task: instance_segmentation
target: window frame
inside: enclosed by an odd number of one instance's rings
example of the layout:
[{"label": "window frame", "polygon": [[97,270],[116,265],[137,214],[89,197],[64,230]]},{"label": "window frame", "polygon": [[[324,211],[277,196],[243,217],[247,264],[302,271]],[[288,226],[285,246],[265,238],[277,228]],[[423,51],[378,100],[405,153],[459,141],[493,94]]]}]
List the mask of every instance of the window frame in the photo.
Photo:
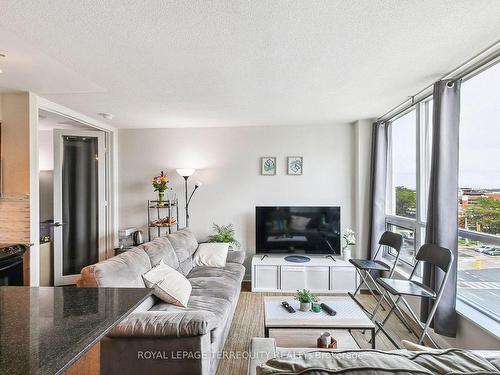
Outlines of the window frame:
[{"label": "window frame", "polygon": [[[430,115],[431,103],[433,103],[433,98],[431,94],[390,119],[391,124],[388,128],[388,150],[387,169],[386,192],[386,211],[385,218],[386,228],[389,229],[392,224],[410,230],[414,231],[415,245],[415,254],[425,241],[428,188],[430,175],[431,142],[432,130],[432,118]],[[416,140],[415,144],[416,152],[416,218],[403,217],[392,213],[395,202],[395,192],[393,180],[393,169],[392,131],[393,121],[415,110],[415,122]],[[401,265],[406,268],[411,267],[412,269],[417,261],[409,262],[400,258]],[[389,249],[385,249],[384,254],[395,259],[395,255]]]}]

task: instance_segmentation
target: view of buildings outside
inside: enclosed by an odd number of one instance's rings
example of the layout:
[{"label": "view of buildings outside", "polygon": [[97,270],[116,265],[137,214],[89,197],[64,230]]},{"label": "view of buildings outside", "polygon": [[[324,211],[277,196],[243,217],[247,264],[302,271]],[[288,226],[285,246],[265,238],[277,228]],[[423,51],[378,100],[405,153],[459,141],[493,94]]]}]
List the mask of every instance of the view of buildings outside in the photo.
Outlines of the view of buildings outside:
[{"label": "view of buildings outside", "polygon": [[[500,237],[500,92],[500,63],[461,84],[461,99],[459,194],[458,198],[459,210],[458,224],[460,228]],[[458,285],[459,297],[500,321],[500,247],[486,241],[476,241],[465,238],[459,238]]]}]

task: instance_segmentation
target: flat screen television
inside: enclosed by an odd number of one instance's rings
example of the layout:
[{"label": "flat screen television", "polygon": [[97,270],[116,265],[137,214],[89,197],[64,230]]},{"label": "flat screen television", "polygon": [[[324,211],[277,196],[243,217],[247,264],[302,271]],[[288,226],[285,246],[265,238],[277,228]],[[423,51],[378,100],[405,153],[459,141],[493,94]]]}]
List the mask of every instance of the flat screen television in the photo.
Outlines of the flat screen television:
[{"label": "flat screen television", "polygon": [[286,206],[257,206],[256,211],[256,253],[295,254],[340,254],[341,242],[340,207]]}]

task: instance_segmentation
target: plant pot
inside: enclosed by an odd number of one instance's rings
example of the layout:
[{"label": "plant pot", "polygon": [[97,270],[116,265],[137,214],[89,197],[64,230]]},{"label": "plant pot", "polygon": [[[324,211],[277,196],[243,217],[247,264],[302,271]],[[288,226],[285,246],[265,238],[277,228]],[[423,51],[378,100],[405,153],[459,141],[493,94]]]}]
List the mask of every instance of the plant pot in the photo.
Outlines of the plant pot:
[{"label": "plant pot", "polygon": [[305,312],[306,312],[310,311],[310,307],[311,303],[309,302],[306,303],[300,302],[300,306],[299,310]]}]

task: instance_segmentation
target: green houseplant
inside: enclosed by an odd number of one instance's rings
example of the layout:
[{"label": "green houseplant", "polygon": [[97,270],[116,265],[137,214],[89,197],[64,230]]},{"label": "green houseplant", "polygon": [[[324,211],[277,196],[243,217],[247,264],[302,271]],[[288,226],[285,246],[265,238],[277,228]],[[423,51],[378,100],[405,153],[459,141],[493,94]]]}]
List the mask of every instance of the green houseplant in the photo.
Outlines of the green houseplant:
[{"label": "green houseplant", "polygon": [[311,304],[313,302],[319,301],[316,295],[309,290],[304,289],[302,290],[297,290],[297,295],[296,293],[295,299],[299,301],[300,302],[300,306],[299,310],[302,311],[306,312],[310,310]]},{"label": "green houseplant", "polygon": [[235,232],[233,224],[224,225],[220,225],[213,223],[213,230],[215,233],[209,237],[208,242],[217,243],[228,243],[233,246],[240,248],[240,244],[235,238]]}]

